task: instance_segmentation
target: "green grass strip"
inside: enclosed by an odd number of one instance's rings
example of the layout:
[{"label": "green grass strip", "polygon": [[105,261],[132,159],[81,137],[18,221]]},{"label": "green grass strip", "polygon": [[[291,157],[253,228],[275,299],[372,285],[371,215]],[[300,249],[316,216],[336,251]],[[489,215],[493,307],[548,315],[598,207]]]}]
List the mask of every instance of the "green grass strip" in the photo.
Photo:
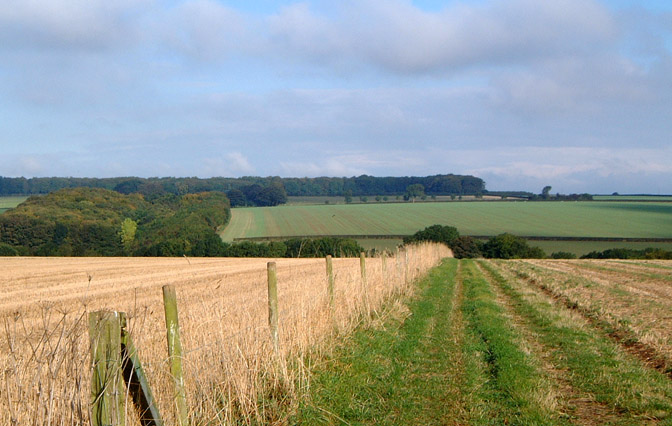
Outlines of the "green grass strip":
[{"label": "green grass strip", "polygon": [[468,322],[468,332],[471,336],[471,347],[465,344],[465,351],[471,352],[471,357],[481,357],[489,378],[480,391],[480,397],[487,409],[479,413],[471,422],[475,424],[493,424],[546,425],[564,423],[557,415],[538,402],[542,379],[542,375],[538,370],[534,361],[520,346],[517,334],[505,316],[502,307],[498,305],[489,283],[475,267],[474,262],[466,259],[463,263],[463,281],[465,296],[463,311]]},{"label": "green grass strip", "polygon": [[458,349],[451,341],[451,301],[453,297],[457,260],[449,260],[431,272],[429,276],[420,283],[420,296],[410,302],[410,316],[403,322],[399,319],[388,321],[383,328],[363,328],[356,331],[348,340],[346,344],[336,349],[334,356],[322,361],[322,365],[314,374],[311,385],[311,400],[302,405],[294,421],[300,424],[347,424],[358,425],[367,424],[390,425],[460,423],[452,419],[459,410],[459,385],[455,382],[456,377],[448,373],[453,369]]},{"label": "green grass strip", "polygon": [[600,403],[607,404],[620,419],[611,424],[641,424],[646,421],[657,421],[661,424],[672,424],[672,382],[662,374],[646,367],[638,360],[626,353],[602,332],[584,326],[561,314],[561,308],[548,302],[544,298],[535,297],[517,284],[512,285],[497,271],[496,267],[506,267],[506,263],[496,264],[481,262],[492,276],[493,280],[511,300],[516,312],[528,320],[531,328],[538,336],[539,341],[551,351],[553,362],[561,369],[567,370],[567,378],[573,387],[590,394]]}]

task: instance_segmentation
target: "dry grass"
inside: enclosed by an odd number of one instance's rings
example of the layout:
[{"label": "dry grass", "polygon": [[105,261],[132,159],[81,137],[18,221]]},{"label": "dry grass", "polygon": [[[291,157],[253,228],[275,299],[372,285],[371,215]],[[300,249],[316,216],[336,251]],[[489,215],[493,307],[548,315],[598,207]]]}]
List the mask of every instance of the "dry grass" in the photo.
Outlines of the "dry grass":
[{"label": "dry grass", "polygon": [[[166,424],[175,424],[172,396],[173,388],[168,366],[161,289],[162,285],[173,284],[177,290],[188,402],[191,423],[197,425],[230,423],[257,424],[283,423],[288,413],[310,383],[306,366],[302,365],[306,351],[329,347],[325,343],[336,333],[346,332],[369,317],[365,305],[375,312],[392,294],[410,291],[409,283],[450,254],[447,249],[428,245],[415,247],[386,259],[367,259],[367,298],[364,297],[358,259],[333,259],[336,282],[336,306],[332,314],[327,305],[325,263],[323,259],[277,259],[280,314],[280,352],[274,356],[267,323],[266,263],[274,259],[86,258],[0,258],[3,273],[0,284],[0,425],[64,425],[89,424],[90,367],[87,324],[89,312],[104,309],[128,312],[131,332]],[[129,403],[127,407],[128,424],[139,424]]]}]

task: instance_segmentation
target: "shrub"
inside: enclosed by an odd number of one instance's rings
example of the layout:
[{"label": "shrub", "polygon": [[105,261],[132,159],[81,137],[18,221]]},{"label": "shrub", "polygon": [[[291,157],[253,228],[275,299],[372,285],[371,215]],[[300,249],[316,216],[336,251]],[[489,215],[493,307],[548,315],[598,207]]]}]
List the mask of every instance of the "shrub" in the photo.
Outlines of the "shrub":
[{"label": "shrub", "polygon": [[508,233],[504,233],[489,239],[482,247],[483,255],[488,258],[514,259],[527,258],[541,258],[545,257],[545,253],[539,247],[530,247],[525,239]]},{"label": "shrub", "polygon": [[19,253],[15,248],[8,244],[0,242],[0,256],[17,256],[20,254]]},{"label": "shrub", "polygon": [[460,236],[454,240],[450,246],[452,250],[455,257],[459,259],[464,258],[477,258],[481,256],[480,245],[478,241],[468,236]]}]

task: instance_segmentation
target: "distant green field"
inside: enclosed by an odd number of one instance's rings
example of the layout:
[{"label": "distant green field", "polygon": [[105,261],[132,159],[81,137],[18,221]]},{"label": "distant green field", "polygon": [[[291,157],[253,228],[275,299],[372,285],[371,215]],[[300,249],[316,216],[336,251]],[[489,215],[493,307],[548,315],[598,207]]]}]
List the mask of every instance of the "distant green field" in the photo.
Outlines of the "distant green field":
[{"label": "distant green field", "polygon": [[409,235],[429,225],[439,224],[456,226],[462,235],[494,235],[505,232],[523,236],[564,237],[657,238],[672,238],[672,203],[632,202],[449,202],[445,203],[411,203],[328,205],[296,205],[273,207],[232,209],[232,220],[221,235],[226,242],[236,238],[341,235]]},{"label": "distant green field", "polygon": [[532,246],[537,246],[544,250],[549,255],[554,252],[558,252],[562,251],[576,254],[578,257],[594,251],[602,251],[614,248],[625,248],[638,250],[642,250],[648,248],[658,248],[672,252],[672,242],[665,243],[655,242],[615,242],[593,241],[540,241],[534,240],[528,243]]},{"label": "distant green field", "polygon": [[672,196],[664,195],[596,195],[592,198],[597,201],[672,201]]},{"label": "distant green field", "polygon": [[0,214],[4,213],[7,210],[13,208],[17,206],[29,197],[23,196],[8,196],[6,197],[0,197]]}]

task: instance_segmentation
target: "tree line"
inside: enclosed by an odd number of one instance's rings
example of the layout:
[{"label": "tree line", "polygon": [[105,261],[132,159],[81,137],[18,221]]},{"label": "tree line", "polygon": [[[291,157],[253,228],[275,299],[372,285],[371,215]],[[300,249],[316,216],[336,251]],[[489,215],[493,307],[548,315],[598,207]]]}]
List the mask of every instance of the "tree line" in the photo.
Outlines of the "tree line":
[{"label": "tree line", "polygon": [[227,223],[230,217],[229,201],[224,194],[218,192],[178,195],[167,195],[149,200],[140,194],[123,195],[115,191],[97,188],[76,188],[57,191],[44,196],[32,197],[17,207],[0,216],[0,251],[8,255],[65,256],[207,256],[217,253],[223,245],[217,231],[219,227]]},{"label": "tree line", "polygon": [[[451,226],[433,225],[403,239],[404,244],[411,244],[423,241],[431,241],[445,244],[450,247],[456,258],[480,258],[518,259],[529,258],[576,259],[578,257],[573,253],[561,251],[553,253],[549,256],[539,247],[529,245],[526,239],[509,233],[505,233],[494,236],[485,241],[481,241],[468,236],[461,236],[456,228]],[[672,252],[659,248],[646,248],[641,250],[624,248],[615,248],[602,251],[594,251],[580,257],[583,259],[672,259]]]},{"label": "tree line", "polygon": [[250,242],[224,243],[217,232],[230,219],[230,204],[225,194],[220,192],[208,192],[181,195],[167,194],[150,197],[137,193],[123,194],[115,191],[98,188],[76,188],[59,190],[44,196],[35,196],[0,216],[0,256],[139,256],[242,257],[323,257],[329,255],[336,257],[356,257],[364,249],[353,239],[327,237],[307,239],[296,238],[279,242],[257,243]]},{"label": "tree line", "polygon": [[[104,178],[47,177],[37,178],[11,177],[0,177],[0,196],[46,194],[62,189],[69,189],[83,187],[112,190],[124,194],[140,193],[147,198],[156,198],[169,194],[182,196],[186,194],[216,191],[227,193],[232,190],[249,191],[250,187],[273,188],[282,189],[286,196],[363,196],[403,195],[410,185],[422,185],[427,195],[471,195],[482,194],[485,190],[485,184],[483,180],[474,176],[447,174],[421,177],[377,177],[365,175],[349,177],[286,178],[276,177],[257,177],[249,176],[237,178],[216,177],[203,179],[194,177],[180,178],[175,177],[151,178],[126,177]],[[256,203],[253,198],[248,203]]]}]

